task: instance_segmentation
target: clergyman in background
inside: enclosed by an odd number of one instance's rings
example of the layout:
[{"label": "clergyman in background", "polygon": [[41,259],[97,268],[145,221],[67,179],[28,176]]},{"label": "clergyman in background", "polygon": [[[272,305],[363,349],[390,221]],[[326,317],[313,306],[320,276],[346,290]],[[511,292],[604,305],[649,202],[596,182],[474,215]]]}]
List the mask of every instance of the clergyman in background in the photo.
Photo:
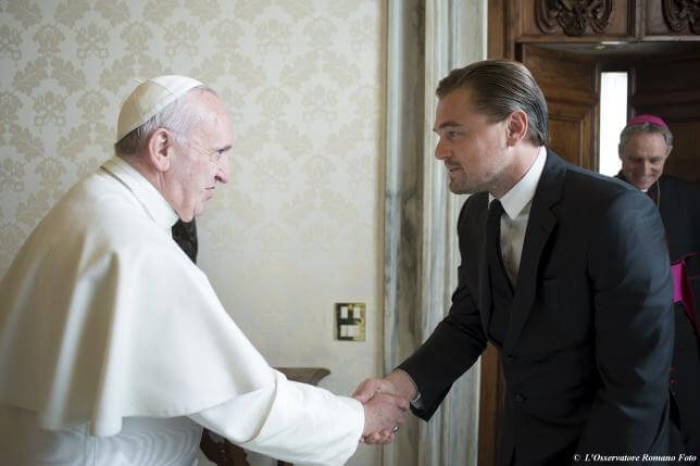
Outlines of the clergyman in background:
[{"label": "clergyman in background", "polygon": [[[658,207],[666,232],[670,259],[674,266],[675,293],[674,297],[675,339],[671,378],[671,389],[679,412],[672,412],[672,420],[679,425],[683,445],[687,453],[700,457],[700,323],[697,316],[697,301],[700,297],[700,260],[697,256],[700,251],[700,190],[697,185],[664,173],[665,164],[673,148],[673,136],[666,122],[657,115],[641,114],[631,119],[620,134],[619,151],[622,167],[618,177],[646,193]],[[684,288],[683,280],[687,280],[688,287]]]}]

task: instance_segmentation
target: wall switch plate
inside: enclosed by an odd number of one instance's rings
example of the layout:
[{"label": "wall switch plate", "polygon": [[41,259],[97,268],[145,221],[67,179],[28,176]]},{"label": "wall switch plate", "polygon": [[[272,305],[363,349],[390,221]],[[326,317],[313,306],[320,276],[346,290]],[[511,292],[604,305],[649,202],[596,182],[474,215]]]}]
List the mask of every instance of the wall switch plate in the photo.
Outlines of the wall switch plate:
[{"label": "wall switch plate", "polygon": [[336,327],[336,339],[347,341],[365,341],[365,319],[366,303],[335,303]]}]

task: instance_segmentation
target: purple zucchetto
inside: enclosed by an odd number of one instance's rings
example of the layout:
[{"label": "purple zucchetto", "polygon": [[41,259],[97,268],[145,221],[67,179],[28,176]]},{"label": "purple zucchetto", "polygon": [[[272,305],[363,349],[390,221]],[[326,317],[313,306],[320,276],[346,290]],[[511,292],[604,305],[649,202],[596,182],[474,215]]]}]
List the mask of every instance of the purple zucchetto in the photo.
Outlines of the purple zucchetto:
[{"label": "purple zucchetto", "polygon": [[640,124],[648,123],[656,125],[661,127],[668,128],[667,124],[659,117],[654,115],[648,114],[641,114],[634,117],[628,122],[627,126],[642,125]]}]

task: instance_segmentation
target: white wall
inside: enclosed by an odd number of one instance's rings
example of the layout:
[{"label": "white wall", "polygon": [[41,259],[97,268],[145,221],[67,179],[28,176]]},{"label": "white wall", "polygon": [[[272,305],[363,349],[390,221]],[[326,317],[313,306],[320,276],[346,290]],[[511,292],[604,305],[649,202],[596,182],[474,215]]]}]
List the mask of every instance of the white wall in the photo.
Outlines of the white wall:
[{"label": "white wall", "polygon": [[[109,157],[120,102],[136,84],[135,79],[169,73],[187,74],[204,81],[217,90],[233,112],[235,141],[231,184],[219,189],[200,220],[200,263],[235,320],[272,365],[328,367],[333,373],[320,385],[347,395],[362,378],[379,372],[381,327],[383,148],[385,30],[385,3],[378,0],[186,0],[53,0],[0,2],[0,274],[4,273],[26,236],[57,199],[77,180]],[[366,301],[368,314],[367,341],[359,344],[333,340],[333,303],[337,301]],[[368,465],[379,462],[378,449],[362,448],[349,464]]]}]

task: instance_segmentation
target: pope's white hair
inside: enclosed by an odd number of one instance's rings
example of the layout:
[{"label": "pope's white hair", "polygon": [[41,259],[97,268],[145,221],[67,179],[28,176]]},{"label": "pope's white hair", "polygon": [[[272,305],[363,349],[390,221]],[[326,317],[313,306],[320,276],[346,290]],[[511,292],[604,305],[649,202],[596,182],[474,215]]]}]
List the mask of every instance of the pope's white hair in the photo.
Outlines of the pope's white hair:
[{"label": "pope's white hair", "polygon": [[195,87],[168,105],[140,126],[136,128],[120,139],[114,146],[116,155],[124,157],[139,154],[154,131],[160,128],[165,128],[171,131],[176,139],[182,142],[186,141],[193,127],[202,120],[204,116],[192,96],[193,91],[198,90],[216,94],[212,89],[204,85]]}]

